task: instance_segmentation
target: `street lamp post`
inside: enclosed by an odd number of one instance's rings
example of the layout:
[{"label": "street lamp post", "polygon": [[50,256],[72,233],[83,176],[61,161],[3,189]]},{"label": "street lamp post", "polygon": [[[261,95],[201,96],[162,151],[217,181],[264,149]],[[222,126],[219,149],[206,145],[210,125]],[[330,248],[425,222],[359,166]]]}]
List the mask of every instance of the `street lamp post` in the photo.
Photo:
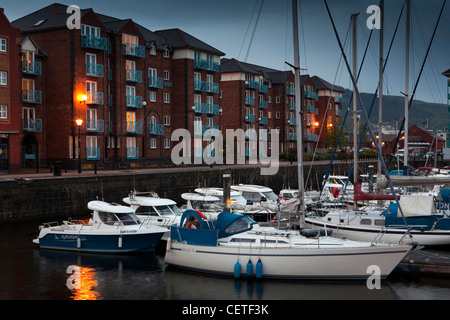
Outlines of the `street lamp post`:
[{"label": "street lamp post", "polygon": [[78,127],[78,172],[80,175],[81,171],[81,126],[83,122],[83,120],[82,119],[78,119],[77,118],[76,123]]}]

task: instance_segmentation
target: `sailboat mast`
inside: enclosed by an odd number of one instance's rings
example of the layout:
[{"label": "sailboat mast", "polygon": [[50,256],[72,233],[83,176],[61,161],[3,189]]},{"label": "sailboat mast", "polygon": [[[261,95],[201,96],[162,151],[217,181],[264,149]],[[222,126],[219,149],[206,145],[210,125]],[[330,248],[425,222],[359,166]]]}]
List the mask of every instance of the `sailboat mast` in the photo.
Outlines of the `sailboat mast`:
[{"label": "sailboat mast", "polygon": [[[354,163],[353,178],[353,182],[355,185],[358,181],[358,150],[357,127],[358,123],[357,118],[357,97],[356,88],[354,85],[353,92],[353,133]],[[357,18],[358,14],[352,14],[351,19],[352,17],[353,39],[353,44],[352,48],[353,56],[352,60],[353,68],[353,76],[356,80],[357,76]],[[356,201],[354,201],[354,209],[356,210],[357,206]]]},{"label": "sailboat mast", "polygon": [[298,23],[298,17],[297,0],[292,0],[293,29],[294,55],[295,90],[296,112],[296,131],[297,135],[298,179],[299,198],[300,202],[299,209],[299,223],[301,229],[305,227],[304,213],[305,211],[304,198],[304,188],[303,165],[303,136],[301,111],[302,111],[303,100],[301,87],[300,70],[299,40]]},{"label": "sailboat mast", "polygon": [[[408,169],[408,159],[409,155],[408,148],[409,139],[408,134],[409,123],[408,119],[409,117],[408,113],[409,101],[409,61],[410,39],[410,0],[406,0],[406,47],[405,70],[405,93],[404,91],[405,99],[405,116],[404,135],[405,139],[404,140],[404,167]],[[405,195],[406,193],[406,187],[405,189]]]},{"label": "sailboat mast", "polygon": [[[379,121],[378,126],[378,146],[381,151],[383,150],[382,145],[382,115],[383,93],[383,68],[384,64],[383,53],[384,31],[384,0],[380,0],[380,17],[379,15],[380,23],[380,28],[379,51],[379,88],[378,92],[379,96],[379,104],[378,117]],[[379,158],[378,162],[377,173],[377,181],[380,181],[381,175],[381,161]]]}]

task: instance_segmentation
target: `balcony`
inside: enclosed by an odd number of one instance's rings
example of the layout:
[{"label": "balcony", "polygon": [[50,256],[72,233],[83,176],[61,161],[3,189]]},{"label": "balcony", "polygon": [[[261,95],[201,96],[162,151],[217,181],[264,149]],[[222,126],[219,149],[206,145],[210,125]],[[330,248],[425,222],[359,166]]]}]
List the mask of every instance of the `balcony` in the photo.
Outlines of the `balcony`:
[{"label": "balcony", "polygon": [[135,147],[129,147],[125,150],[127,150],[127,159],[138,159],[139,157],[139,148]]},{"label": "balcony", "polygon": [[[209,136],[213,133],[218,133],[214,131],[218,130],[217,131],[219,130],[219,126],[203,125],[202,126],[202,135]],[[208,133],[206,132],[208,129],[212,129]]]},{"label": "balcony", "polygon": [[42,92],[39,90],[22,90],[22,102],[28,103],[41,104],[42,102]]},{"label": "balcony", "polygon": [[245,114],[245,122],[255,122],[255,115],[253,114]]},{"label": "balcony", "polygon": [[318,96],[317,92],[309,90],[306,90],[304,93],[305,98],[308,98],[313,99],[317,101],[318,100]]},{"label": "balcony", "polygon": [[142,104],[143,100],[141,96],[127,95],[126,98],[126,105],[127,107],[136,108],[142,108]]},{"label": "balcony", "polygon": [[267,93],[267,89],[268,89],[267,85],[261,85],[260,92],[261,93]]},{"label": "balcony", "polygon": [[22,72],[23,74],[36,75],[41,75],[42,73],[42,71],[41,62],[36,62],[28,61],[26,62],[22,61]]},{"label": "balcony", "polygon": [[246,80],[245,83],[245,87],[248,88],[253,89],[257,89],[259,90],[261,85],[259,81],[250,80]]},{"label": "balcony", "polygon": [[160,89],[163,88],[163,78],[157,77],[149,77],[149,87],[152,88],[156,88]]},{"label": "balcony", "polygon": [[126,70],[126,81],[140,83],[142,83],[142,71],[136,70]]},{"label": "balcony", "polygon": [[343,97],[341,96],[335,96],[335,102],[338,103],[342,103],[343,101]]},{"label": "balcony", "polygon": [[287,136],[287,140],[290,141],[296,141],[297,139],[297,134],[295,133],[288,133]]},{"label": "balcony", "polygon": [[255,98],[250,96],[246,96],[245,99],[245,104],[248,105],[254,105],[255,103]]},{"label": "balcony", "polygon": [[194,108],[195,106],[194,111],[196,113],[202,114],[219,115],[220,113],[220,106],[216,104],[200,103],[195,103]]},{"label": "balcony", "polygon": [[145,47],[140,45],[128,43],[123,43],[122,46],[122,54],[125,55],[139,57],[144,58],[145,56]]},{"label": "balcony", "polygon": [[149,127],[149,134],[152,135],[163,135],[163,124],[150,124]]},{"label": "balcony", "polygon": [[96,132],[103,133],[104,131],[104,120],[92,119],[90,119],[86,121],[86,131],[91,132]]},{"label": "balcony", "polygon": [[194,89],[195,91],[199,91],[211,93],[219,93],[219,84],[217,83],[210,82],[204,81],[200,81],[196,80],[198,81],[194,81]]},{"label": "balcony", "polygon": [[255,129],[249,128],[251,129],[246,130],[245,133],[245,139],[257,140],[255,139],[257,139],[257,135]]},{"label": "balcony", "polygon": [[295,95],[295,87],[287,87],[286,90],[286,94],[289,95]]},{"label": "balcony", "polygon": [[318,140],[318,135],[314,134],[306,134],[305,137],[305,142],[318,142],[319,138]]},{"label": "balcony", "polygon": [[268,123],[268,117],[260,117],[259,120],[259,124],[263,125],[267,125]]},{"label": "balcony", "polygon": [[289,121],[288,121],[291,126],[295,126],[296,124],[296,118],[290,118]]},{"label": "balcony", "polygon": [[22,125],[23,131],[30,132],[42,132],[42,119],[22,119]]},{"label": "balcony", "polygon": [[315,107],[312,105],[307,105],[306,108],[306,112],[310,113],[314,113],[315,111]]},{"label": "balcony", "polygon": [[103,92],[98,92],[90,91],[92,92],[87,92],[86,95],[87,97],[86,104],[95,105],[103,105],[104,103],[104,96]]},{"label": "balcony", "polygon": [[259,108],[262,109],[267,109],[268,107],[268,102],[266,101],[259,101]]},{"label": "balcony", "polygon": [[205,70],[209,71],[218,72],[219,70],[219,63],[214,61],[197,58],[195,58],[194,61],[194,68],[197,69]]},{"label": "balcony", "polygon": [[141,122],[137,122],[127,121],[126,124],[126,131],[127,133],[142,134],[143,123]]},{"label": "balcony", "polygon": [[296,104],[294,103],[289,103],[289,110],[292,111],[296,111]]},{"label": "balcony", "polygon": [[86,74],[87,76],[102,77],[104,76],[104,70],[103,65],[99,64],[89,63],[87,64],[86,65]]},{"label": "balcony", "polygon": [[83,34],[85,35],[81,35],[81,47],[84,48],[88,48],[106,51],[108,46],[107,43],[107,39],[103,37],[98,37],[93,35]]},{"label": "balcony", "polygon": [[100,147],[87,147],[86,150],[86,159],[89,160],[100,160]]}]

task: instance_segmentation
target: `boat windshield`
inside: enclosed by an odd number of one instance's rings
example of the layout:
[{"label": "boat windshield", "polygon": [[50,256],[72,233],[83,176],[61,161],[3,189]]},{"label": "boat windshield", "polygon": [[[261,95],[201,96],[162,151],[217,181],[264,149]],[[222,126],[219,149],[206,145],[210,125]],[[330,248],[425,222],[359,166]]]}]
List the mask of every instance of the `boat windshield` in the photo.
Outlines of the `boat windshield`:
[{"label": "boat windshield", "polygon": [[225,230],[226,233],[230,234],[234,234],[242,232],[251,229],[251,227],[254,222],[250,217],[244,216],[243,217],[237,220],[228,226]]},{"label": "boat windshield", "polygon": [[268,191],[270,192],[263,192],[262,194],[270,201],[277,201],[278,197],[277,196],[273,191]]},{"label": "boat windshield", "polygon": [[118,224],[127,225],[134,225],[138,224],[137,218],[136,220],[131,214],[125,213],[126,214],[120,213],[99,212],[99,216],[102,222],[108,225],[120,225]]}]

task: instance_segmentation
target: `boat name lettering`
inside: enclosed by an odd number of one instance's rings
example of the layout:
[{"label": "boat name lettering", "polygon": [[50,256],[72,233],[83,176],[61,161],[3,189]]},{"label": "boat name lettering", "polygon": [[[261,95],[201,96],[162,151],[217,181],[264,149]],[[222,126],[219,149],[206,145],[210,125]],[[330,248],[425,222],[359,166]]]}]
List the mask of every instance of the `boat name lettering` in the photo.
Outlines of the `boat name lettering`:
[{"label": "boat name lettering", "polygon": [[121,234],[126,233],[135,233],[138,231],[134,230],[121,230],[120,232]]},{"label": "boat name lettering", "polygon": [[435,201],[435,206],[437,210],[449,210],[450,208],[450,202],[445,202]]}]

